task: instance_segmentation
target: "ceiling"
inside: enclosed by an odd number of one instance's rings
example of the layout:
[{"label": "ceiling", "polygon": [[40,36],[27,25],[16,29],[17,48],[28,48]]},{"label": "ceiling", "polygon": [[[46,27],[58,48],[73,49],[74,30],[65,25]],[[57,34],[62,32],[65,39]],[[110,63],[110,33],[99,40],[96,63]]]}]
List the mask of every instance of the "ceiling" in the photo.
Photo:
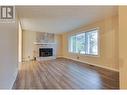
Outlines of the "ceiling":
[{"label": "ceiling", "polygon": [[31,31],[46,32],[57,33],[68,32],[79,27],[83,25],[89,24],[91,23],[99,20],[109,16],[117,15],[117,6],[17,6],[16,9],[21,22],[22,29],[25,30]]}]

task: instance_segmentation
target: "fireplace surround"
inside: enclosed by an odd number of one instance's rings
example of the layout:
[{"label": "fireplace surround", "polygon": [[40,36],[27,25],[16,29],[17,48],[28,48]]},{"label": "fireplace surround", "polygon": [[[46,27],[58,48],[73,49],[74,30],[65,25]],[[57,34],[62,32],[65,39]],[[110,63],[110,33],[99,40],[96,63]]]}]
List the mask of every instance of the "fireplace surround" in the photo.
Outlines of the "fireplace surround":
[{"label": "fireplace surround", "polygon": [[34,49],[35,53],[34,54],[36,58],[36,60],[40,61],[47,60],[56,59],[56,43],[40,43],[34,42]]}]

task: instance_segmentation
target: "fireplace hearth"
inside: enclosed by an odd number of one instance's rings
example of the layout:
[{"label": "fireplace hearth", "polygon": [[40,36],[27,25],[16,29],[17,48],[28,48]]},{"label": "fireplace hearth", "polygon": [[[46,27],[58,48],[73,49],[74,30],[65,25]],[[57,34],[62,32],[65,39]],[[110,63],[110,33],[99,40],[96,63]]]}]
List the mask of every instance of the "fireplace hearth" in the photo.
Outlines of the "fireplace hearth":
[{"label": "fireplace hearth", "polygon": [[39,48],[39,57],[48,57],[53,56],[53,48]]}]

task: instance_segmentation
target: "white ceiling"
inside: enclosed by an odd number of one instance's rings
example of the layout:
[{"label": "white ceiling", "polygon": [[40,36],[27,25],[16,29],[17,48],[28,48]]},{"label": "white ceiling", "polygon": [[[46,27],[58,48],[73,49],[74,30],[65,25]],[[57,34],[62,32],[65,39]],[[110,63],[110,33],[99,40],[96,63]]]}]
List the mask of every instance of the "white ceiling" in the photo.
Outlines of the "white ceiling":
[{"label": "white ceiling", "polygon": [[89,24],[89,23],[97,21],[104,18],[108,16],[117,15],[117,7],[115,6],[17,6],[16,9],[18,13],[18,15],[21,21],[22,29],[25,30],[34,31],[45,32],[58,33],[67,32],[77,28],[83,25]]}]

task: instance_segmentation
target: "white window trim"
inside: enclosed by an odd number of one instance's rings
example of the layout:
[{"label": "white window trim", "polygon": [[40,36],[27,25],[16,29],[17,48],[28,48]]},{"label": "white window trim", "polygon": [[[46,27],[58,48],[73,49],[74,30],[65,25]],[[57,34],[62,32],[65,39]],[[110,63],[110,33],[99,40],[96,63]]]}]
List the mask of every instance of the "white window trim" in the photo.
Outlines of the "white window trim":
[{"label": "white window trim", "polygon": [[[100,28],[99,27],[95,27],[97,28],[93,28],[88,30],[83,31],[83,29],[81,32],[77,32],[68,36],[68,51],[70,54],[81,55],[91,57],[100,57]],[[98,36],[98,54],[97,55],[91,54],[84,54],[73,52],[72,52],[69,50],[70,46],[70,37],[76,35],[87,32],[93,31],[94,30],[98,30],[98,34],[97,32]]]}]

